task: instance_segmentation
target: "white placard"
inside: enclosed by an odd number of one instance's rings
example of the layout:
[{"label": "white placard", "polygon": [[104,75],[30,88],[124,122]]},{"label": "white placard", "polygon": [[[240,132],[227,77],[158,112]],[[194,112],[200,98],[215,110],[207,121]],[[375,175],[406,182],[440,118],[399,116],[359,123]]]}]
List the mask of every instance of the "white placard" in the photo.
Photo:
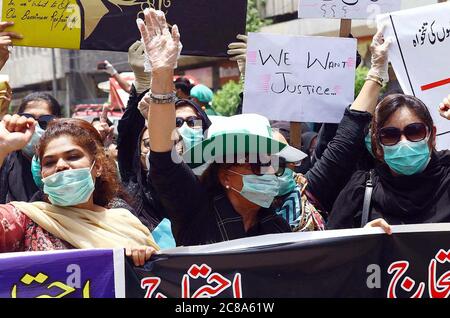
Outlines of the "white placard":
[{"label": "white placard", "polygon": [[[413,95],[422,100],[428,107],[431,113],[439,134],[450,131],[450,122],[439,115],[438,106],[446,96],[450,95],[450,3],[442,3],[383,15],[378,17],[378,24],[388,23],[385,32],[385,37],[393,37],[395,40],[389,51],[389,57],[402,88],[405,94]],[[450,133],[438,138],[438,149],[450,149]]]},{"label": "white placard", "polygon": [[374,20],[378,14],[400,10],[401,6],[401,0],[299,0],[299,18],[323,18],[346,19],[369,19]]},{"label": "white placard", "polygon": [[354,90],[356,58],[356,39],[321,37],[305,37],[265,34],[258,33],[249,33],[243,109],[244,113],[256,113],[265,116],[271,120],[279,120],[297,122],[317,122],[338,123],[342,118],[345,108],[354,101]]}]

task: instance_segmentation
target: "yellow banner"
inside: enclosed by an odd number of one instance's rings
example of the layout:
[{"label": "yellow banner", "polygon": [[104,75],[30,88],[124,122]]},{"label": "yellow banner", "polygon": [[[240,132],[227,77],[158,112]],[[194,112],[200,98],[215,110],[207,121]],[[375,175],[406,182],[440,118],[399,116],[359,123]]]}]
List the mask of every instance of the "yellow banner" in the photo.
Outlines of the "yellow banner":
[{"label": "yellow banner", "polygon": [[12,21],[16,24],[6,30],[9,31],[14,31],[24,36],[23,40],[14,40],[12,44],[22,46],[45,47],[55,47],[71,49],[79,49],[81,38],[81,10],[76,0],[3,0],[2,11],[2,21]]}]

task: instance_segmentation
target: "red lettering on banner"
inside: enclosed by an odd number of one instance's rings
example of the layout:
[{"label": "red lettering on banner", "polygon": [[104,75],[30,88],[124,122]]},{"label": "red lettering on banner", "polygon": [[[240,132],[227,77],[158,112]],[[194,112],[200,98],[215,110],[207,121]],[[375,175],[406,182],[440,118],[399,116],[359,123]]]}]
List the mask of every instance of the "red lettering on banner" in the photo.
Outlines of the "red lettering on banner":
[{"label": "red lettering on banner", "polygon": [[[440,249],[430,263],[428,267],[428,292],[430,298],[448,298],[450,295],[450,270],[447,271],[438,278],[436,276],[436,270],[438,263],[443,264],[450,263],[450,250],[446,250]],[[411,292],[416,284],[416,282],[411,277],[405,276],[401,281],[401,279],[406,273],[409,267],[409,262],[405,261],[399,261],[392,263],[388,269],[388,274],[394,274],[394,276],[391,280],[388,288],[387,297],[390,298],[397,298],[396,290],[399,285],[402,290],[407,292]],[[416,291],[410,298],[420,298],[424,295],[425,286],[425,282],[420,282]]]},{"label": "red lettering on banner", "polygon": [[[141,280],[141,288],[143,289],[147,288],[146,294],[145,294],[144,298],[152,298],[153,294],[160,284],[161,283],[161,279],[157,277],[148,277]],[[167,297],[160,293],[158,293],[156,297],[157,298],[167,298]]]},{"label": "red lettering on banner", "polygon": [[[389,284],[387,296],[389,298],[397,298],[396,289],[401,277],[404,275],[409,267],[409,262],[405,261],[399,261],[391,264],[388,270],[389,275],[394,273],[394,276]],[[400,284],[401,289],[405,291],[410,292],[413,288],[415,284],[415,281],[409,277],[405,277]],[[425,283],[421,282],[416,292],[410,298],[418,298],[422,297],[425,287]]]},{"label": "red lettering on banner", "polygon": [[207,282],[209,284],[216,283],[218,284],[214,287],[206,285],[205,285],[201,287],[193,294],[192,298],[209,298],[214,297],[218,295],[229,287],[231,286],[231,282],[223,276],[220,274],[215,273],[208,277]]},{"label": "red lettering on banner", "polygon": [[[181,283],[181,298],[209,298],[218,296],[228,289],[232,287],[233,297],[238,298],[242,298],[242,293],[241,274],[239,273],[234,275],[232,282],[220,273],[213,272],[212,268],[206,264],[199,265],[195,264],[188,269],[187,274],[184,274]],[[156,290],[160,285],[161,279],[157,277],[149,277],[141,280],[141,288],[147,288],[145,298],[152,298],[152,297]],[[190,292],[191,284],[191,279],[206,279],[206,283],[196,290],[191,296]],[[167,298],[163,293],[156,293],[155,298]]]},{"label": "red lettering on banner", "polygon": [[446,251],[441,249],[437,254],[435,258],[430,262],[429,269],[428,281],[429,287],[429,294],[431,298],[447,298],[450,294],[450,271],[445,272],[436,282],[436,266],[437,264],[436,259],[439,263],[443,264],[450,261],[450,250]]},{"label": "red lettering on banner", "polygon": [[238,299],[242,298],[242,291],[241,278],[241,274],[237,273],[239,274],[236,274],[234,279],[233,282],[233,294],[234,298]]}]

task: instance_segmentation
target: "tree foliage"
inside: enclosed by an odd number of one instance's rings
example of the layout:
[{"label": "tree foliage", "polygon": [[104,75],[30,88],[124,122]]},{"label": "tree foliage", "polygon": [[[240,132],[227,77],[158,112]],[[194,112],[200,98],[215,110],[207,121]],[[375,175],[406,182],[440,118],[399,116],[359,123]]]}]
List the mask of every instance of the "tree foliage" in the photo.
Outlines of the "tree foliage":
[{"label": "tree foliage", "polygon": [[216,111],[222,115],[227,116],[231,116],[235,114],[240,101],[240,97],[239,95],[243,90],[243,86],[241,83],[237,83],[233,81],[231,81],[226,84],[219,90],[216,93],[213,98],[213,107]]}]

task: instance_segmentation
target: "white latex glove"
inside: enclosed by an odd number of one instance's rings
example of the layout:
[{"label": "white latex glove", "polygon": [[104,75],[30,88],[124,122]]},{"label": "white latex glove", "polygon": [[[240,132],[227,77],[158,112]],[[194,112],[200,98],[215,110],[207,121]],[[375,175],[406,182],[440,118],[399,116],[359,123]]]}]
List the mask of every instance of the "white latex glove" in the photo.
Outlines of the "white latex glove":
[{"label": "white latex glove", "polygon": [[371,63],[372,65],[369,71],[368,75],[374,76],[382,79],[384,85],[389,81],[388,68],[388,52],[389,46],[392,42],[391,37],[385,40],[383,34],[385,26],[384,24],[378,31],[373,38],[370,48],[371,54],[372,52]]},{"label": "white latex glove", "polygon": [[439,106],[439,112],[441,116],[449,120],[450,120],[450,94],[448,97],[443,100],[443,101]]},{"label": "white latex glove", "polygon": [[132,69],[135,76],[135,83],[134,83],[137,93],[140,94],[146,90],[150,88],[151,82],[151,73],[146,73],[144,65],[145,61],[145,51],[143,43],[139,41],[137,41],[130,46],[128,53],[128,61]]},{"label": "white latex glove", "polygon": [[180,34],[177,26],[175,24],[172,28],[172,32],[170,32],[166,21],[165,14],[161,11],[148,8],[144,10],[145,22],[141,19],[137,19],[137,24],[141,34],[145,49],[146,54],[149,64],[150,69],[145,70],[154,72],[168,69],[175,69],[177,66],[177,62],[182,49],[182,45],[180,41]]},{"label": "white latex glove", "polygon": [[245,35],[239,35],[235,38],[242,41],[243,42],[234,42],[229,44],[227,54],[233,56],[229,59],[232,61],[236,61],[238,65],[242,80],[244,81],[245,77],[246,56],[247,52],[247,43],[248,37]]},{"label": "white latex glove", "polygon": [[108,73],[111,76],[113,76],[118,73],[116,69],[114,67],[109,61],[105,60],[104,62],[106,65],[106,69],[104,69],[104,72]]},{"label": "white latex glove", "polygon": [[144,96],[141,100],[138,105],[138,108],[142,116],[147,120],[148,116],[151,99],[149,95],[150,94],[148,91],[148,93],[144,95]]}]

